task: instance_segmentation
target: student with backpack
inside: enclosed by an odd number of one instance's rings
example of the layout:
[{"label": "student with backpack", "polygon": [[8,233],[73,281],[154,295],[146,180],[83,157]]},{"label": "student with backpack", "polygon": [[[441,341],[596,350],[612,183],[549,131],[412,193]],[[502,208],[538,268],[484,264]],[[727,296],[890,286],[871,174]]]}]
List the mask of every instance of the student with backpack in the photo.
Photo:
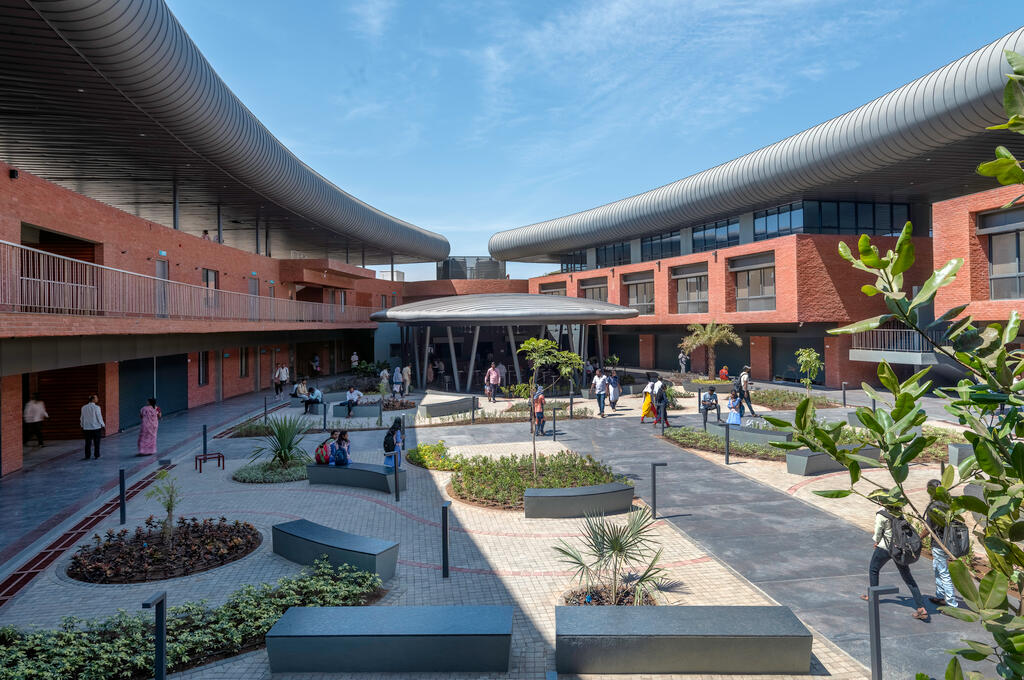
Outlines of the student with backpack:
[{"label": "student with backpack", "polygon": [[385,461],[386,466],[400,467],[403,443],[401,425],[402,427],[402,421],[400,417],[396,417],[386,433],[383,442]]},{"label": "student with backpack", "polygon": [[[949,516],[950,507],[945,503],[932,499],[925,511],[925,527],[922,537],[930,534],[940,540],[950,551],[953,558],[958,558],[970,553],[970,536],[968,528],[959,518]],[[951,578],[948,565],[950,555],[933,539],[931,547],[936,595],[928,599],[936,605],[955,608],[959,606]],[[935,489],[941,485],[940,480],[932,479],[927,484],[928,493],[933,496]]]},{"label": "student with backpack", "polygon": [[[902,579],[912,594],[916,607],[912,617],[925,622],[929,621],[930,617],[924,605],[924,601],[919,588],[909,568],[920,557],[921,543],[919,535],[915,532],[901,512],[899,506],[888,506],[876,514],[873,534],[874,548],[869,567],[869,584],[876,587],[879,583],[879,571],[889,560],[893,561]],[[868,600],[868,595],[861,595],[861,599]]]}]

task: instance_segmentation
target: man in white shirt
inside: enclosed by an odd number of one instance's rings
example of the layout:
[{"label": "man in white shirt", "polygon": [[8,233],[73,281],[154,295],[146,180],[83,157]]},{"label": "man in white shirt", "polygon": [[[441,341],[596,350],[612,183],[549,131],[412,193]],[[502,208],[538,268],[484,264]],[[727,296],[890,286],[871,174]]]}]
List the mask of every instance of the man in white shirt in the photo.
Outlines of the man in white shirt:
[{"label": "man in white shirt", "polygon": [[350,386],[345,396],[345,401],[341,402],[341,405],[347,406],[347,418],[351,417],[352,410],[353,406],[356,406],[363,395],[360,391],[351,386]]},{"label": "man in white shirt", "polygon": [[280,397],[283,392],[284,387],[287,383],[289,379],[289,370],[283,363],[278,365],[278,367],[274,374],[275,388],[275,396]]},{"label": "man in white shirt", "polygon": [[591,389],[595,392],[598,404],[600,417],[605,418],[605,399],[607,395],[608,383],[608,377],[604,375],[602,368],[597,368],[591,384]]},{"label": "man in white shirt", "polygon": [[42,424],[44,419],[48,418],[44,403],[40,399],[38,393],[34,393],[24,408],[24,419],[23,444],[35,437],[39,447],[43,447],[44,443],[42,433]]},{"label": "man in white shirt", "polygon": [[90,396],[88,403],[81,408],[80,424],[83,431],[85,442],[84,460],[89,460],[91,452],[94,446],[94,455],[96,459],[100,459],[100,441],[105,425],[98,402],[98,396],[94,394]]},{"label": "man in white shirt", "polygon": [[740,378],[741,389],[740,393],[741,405],[745,401],[747,409],[749,409],[750,417],[757,417],[753,409],[750,398],[750,366],[744,366]]},{"label": "man in white shirt", "polygon": [[499,374],[500,378],[500,385],[507,385],[507,369],[503,362],[498,362],[497,366],[496,368]]},{"label": "man in white shirt", "polygon": [[350,359],[352,368],[356,368],[355,367],[359,362],[359,357],[356,351],[353,351],[353,352]]}]

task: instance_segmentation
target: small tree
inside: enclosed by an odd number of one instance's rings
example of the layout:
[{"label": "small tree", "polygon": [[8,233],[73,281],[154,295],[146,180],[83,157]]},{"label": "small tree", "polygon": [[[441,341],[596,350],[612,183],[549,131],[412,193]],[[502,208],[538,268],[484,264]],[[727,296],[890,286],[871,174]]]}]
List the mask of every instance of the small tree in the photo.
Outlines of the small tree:
[{"label": "small tree", "polygon": [[[541,368],[552,367],[556,369],[560,376],[570,379],[570,390],[572,390],[572,374],[583,369],[582,359],[577,355],[568,351],[559,351],[557,343],[551,340],[542,338],[529,338],[523,342],[518,351],[523,354],[533,368],[529,383],[530,395],[534,394]],[[533,453],[533,476],[537,478],[536,426],[531,422]]]},{"label": "small tree", "polygon": [[805,385],[808,396],[810,395],[812,386],[824,364],[821,357],[813,348],[806,347],[800,349],[795,352],[795,356],[799,366],[800,372],[806,376],[799,381]]},{"label": "small tree", "polygon": [[309,460],[309,457],[301,446],[303,435],[308,426],[306,420],[300,415],[294,416],[283,416],[269,419],[266,427],[267,433],[263,438],[264,446],[254,449],[250,462],[267,455],[283,469],[298,460]]},{"label": "small tree", "polygon": [[612,354],[604,358],[604,365],[610,368],[614,368],[618,366],[621,362],[620,358],[616,354]]},{"label": "small tree", "polygon": [[169,546],[173,543],[174,525],[174,511],[182,499],[182,491],[177,487],[175,478],[169,478],[167,470],[161,470],[156,476],[156,480],[163,483],[158,483],[146,493],[146,498],[156,499],[165,510],[166,515],[162,522],[162,531],[165,543]]},{"label": "small tree", "polygon": [[691,334],[681,340],[678,347],[689,355],[698,348],[702,347],[706,348],[708,363],[708,374],[712,379],[715,374],[716,364],[715,347],[723,344],[742,345],[742,339],[735,333],[734,328],[731,324],[720,324],[712,322],[706,325],[698,324],[691,324],[686,328]]}]

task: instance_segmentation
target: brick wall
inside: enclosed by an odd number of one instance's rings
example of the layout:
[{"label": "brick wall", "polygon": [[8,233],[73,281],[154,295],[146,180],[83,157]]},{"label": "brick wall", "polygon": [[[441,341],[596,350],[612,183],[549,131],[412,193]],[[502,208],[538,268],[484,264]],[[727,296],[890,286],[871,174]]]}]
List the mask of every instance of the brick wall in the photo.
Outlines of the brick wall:
[{"label": "brick wall", "polygon": [[824,355],[826,386],[833,388],[840,388],[843,381],[848,382],[850,387],[859,387],[861,383],[878,384],[877,373],[877,364],[871,362],[857,361],[850,361],[849,355],[852,344],[852,335],[825,335]]},{"label": "brick wall", "polygon": [[749,341],[750,361],[752,378],[761,381],[769,381],[773,378],[772,367],[772,352],[771,337],[767,336],[750,336]]},{"label": "brick wall", "polygon": [[22,467],[22,379],[20,375],[0,377],[0,425],[0,474],[6,475]]},{"label": "brick wall", "polygon": [[652,334],[639,334],[639,362],[641,367],[653,367],[655,364],[655,336]]},{"label": "brick wall", "polygon": [[188,353],[188,408],[214,402],[216,398],[216,351],[208,351],[208,381],[206,385],[199,385],[199,352]]}]

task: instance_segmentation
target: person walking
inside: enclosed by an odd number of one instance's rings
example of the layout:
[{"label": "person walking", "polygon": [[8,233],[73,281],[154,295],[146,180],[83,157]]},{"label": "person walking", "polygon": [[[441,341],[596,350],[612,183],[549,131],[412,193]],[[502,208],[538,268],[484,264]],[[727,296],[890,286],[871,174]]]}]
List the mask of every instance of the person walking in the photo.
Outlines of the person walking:
[{"label": "person walking", "polygon": [[742,425],[741,415],[742,401],[737,392],[734,388],[731,393],[727,403],[728,413],[726,423],[729,425]]},{"label": "person walking", "polygon": [[678,361],[680,369],[680,373],[685,375],[687,371],[689,359],[688,355],[681,349],[678,355]]},{"label": "person walking", "polygon": [[505,365],[502,361],[499,361],[496,367],[500,377],[499,385],[508,385],[507,378],[507,369]]},{"label": "person walking", "polygon": [[501,377],[494,362],[491,362],[490,366],[487,371],[484,378],[485,386],[485,392],[488,399],[491,403],[497,403],[496,395],[501,381]]},{"label": "person walking", "polygon": [[138,439],[138,456],[153,455],[157,453],[157,435],[160,417],[162,419],[162,411],[157,405],[157,400],[154,398],[149,398],[147,403],[140,411],[141,424]]},{"label": "person walking", "polygon": [[542,388],[538,386],[533,399],[532,410],[536,425],[535,434],[541,436],[546,436],[544,429],[545,420],[544,413],[544,408],[546,400]]},{"label": "person walking", "polygon": [[404,386],[404,395],[407,396],[411,394],[411,365],[406,364],[402,370],[402,374]]},{"label": "person walking", "polygon": [[643,397],[641,418],[640,423],[644,423],[646,417],[654,417],[653,396],[653,391],[655,383],[649,374],[648,378],[648,382],[643,391]]},{"label": "person walking", "polygon": [[48,418],[44,402],[40,398],[39,393],[33,393],[30,400],[25,404],[23,415],[24,422],[23,437],[23,445],[35,437],[40,448],[44,446],[42,430],[43,421]]},{"label": "person walking", "polygon": [[654,403],[656,416],[655,425],[663,421],[665,428],[669,426],[667,419],[668,398],[667,389],[664,383],[660,380],[656,383],[657,388],[654,394]]},{"label": "person walking", "polygon": [[98,395],[94,394],[89,397],[88,403],[81,408],[80,419],[80,424],[85,439],[84,460],[89,460],[93,451],[95,459],[100,459],[100,442],[105,425],[100,407],[98,403]]},{"label": "person walking", "polygon": [[[949,557],[933,538],[931,546],[935,584],[935,597],[929,597],[930,601],[937,605],[955,608],[959,605],[951,578],[948,565]],[[930,534],[934,537],[942,538],[946,525],[945,518],[949,512],[949,505],[937,500],[932,500],[925,509],[925,528],[922,537]],[[930,496],[941,483],[939,479],[932,479],[926,484]]]},{"label": "person walking", "polygon": [[[879,585],[879,573],[882,567],[892,558],[890,548],[893,538],[892,521],[889,516],[900,514],[900,508],[896,506],[889,506],[877,512],[875,517],[873,538],[874,547],[869,566],[869,586],[875,586]],[[924,601],[918,586],[908,566],[894,563],[902,579],[912,594],[916,607],[912,617],[925,622],[929,621],[930,617],[924,605]],[[864,594],[860,599],[869,600],[868,595]]]},{"label": "person walking", "polygon": [[608,384],[608,377],[603,374],[603,369],[597,368],[593,377],[590,388],[595,394],[597,400],[599,413],[601,418],[605,418],[605,401],[607,396]]},{"label": "person walking", "polygon": [[280,398],[289,379],[289,372],[287,367],[283,363],[279,363],[273,377],[274,377],[275,397]]},{"label": "person walking", "polygon": [[381,382],[388,383],[390,382],[390,372],[388,367],[384,367],[379,374],[379,378]]},{"label": "person walking", "polygon": [[400,367],[395,367],[392,373],[392,393],[394,398],[401,398],[404,383],[404,379]]},{"label": "person walking", "polygon": [[617,404],[621,389],[620,382],[615,369],[610,369],[610,374],[608,377],[608,402],[613,412],[616,411]]},{"label": "person walking", "polygon": [[751,387],[750,373],[751,367],[748,365],[743,367],[743,369],[739,378],[740,394],[741,400],[745,403],[751,417],[758,417],[754,412],[750,397],[750,385]]},{"label": "person walking", "polygon": [[425,378],[426,385],[429,386],[433,384],[435,375],[434,363],[435,362],[431,361],[426,364],[425,371],[426,375]]}]

